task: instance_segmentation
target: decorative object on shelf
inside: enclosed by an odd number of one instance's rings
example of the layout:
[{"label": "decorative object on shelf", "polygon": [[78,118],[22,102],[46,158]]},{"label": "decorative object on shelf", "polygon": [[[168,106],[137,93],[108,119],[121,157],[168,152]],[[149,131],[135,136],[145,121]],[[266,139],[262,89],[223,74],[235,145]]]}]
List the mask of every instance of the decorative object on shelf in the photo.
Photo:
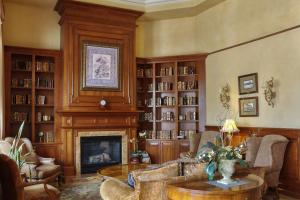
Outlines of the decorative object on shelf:
[{"label": "decorative object on shelf", "polygon": [[240,95],[253,93],[257,93],[258,91],[258,73],[253,73],[251,74],[243,75],[238,77],[239,93]]},{"label": "decorative object on shelf", "polygon": [[276,92],[275,94],[273,87],[274,87],[274,79],[272,76],[271,79],[265,82],[264,91],[265,100],[267,101],[268,105],[274,107],[274,103],[273,101],[276,96]]},{"label": "decorative object on shelf", "polygon": [[221,88],[220,95],[219,94],[220,101],[223,107],[228,110],[230,109],[230,88],[228,84],[228,82],[226,85]]},{"label": "decorative object on shelf", "polygon": [[121,72],[120,59],[122,56],[120,55],[121,51],[121,46],[117,44],[113,44],[93,43],[84,41],[82,44],[82,52],[81,83],[81,90],[98,90],[96,89],[104,90],[112,90],[121,91]]},{"label": "decorative object on shelf", "polygon": [[249,97],[245,98],[239,98],[239,116],[242,117],[255,117],[259,116],[259,108],[258,97]]},{"label": "decorative object on shelf", "polygon": [[[220,129],[221,134],[222,144],[224,147],[225,143],[225,142],[227,138],[228,145],[231,146],[232,136],[233,133],[238,132],[239,132],[239,130],[236,125],[235,121],[232,119],[226,119],[226,120],[221,130]],[[227,135],[225,136],[224,137],[224,132]]]}]

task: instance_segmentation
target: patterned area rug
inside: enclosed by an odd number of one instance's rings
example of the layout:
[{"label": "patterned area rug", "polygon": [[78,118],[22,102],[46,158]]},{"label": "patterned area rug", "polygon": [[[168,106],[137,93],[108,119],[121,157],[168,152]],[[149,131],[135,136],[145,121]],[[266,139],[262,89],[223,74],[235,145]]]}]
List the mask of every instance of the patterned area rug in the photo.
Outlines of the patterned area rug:
[{"label": "patterned area rug", "polygon": [[102,183],[104,179],[97,176],[91,176],[93,177],[79,178],[76,180],[72,181],[73,183],[65,185],[60,188],[61,190],[61,195],[60,199],[63,200],[80,200],[84,199],[93,200],[102,200],[99,194],[99,188]]}]

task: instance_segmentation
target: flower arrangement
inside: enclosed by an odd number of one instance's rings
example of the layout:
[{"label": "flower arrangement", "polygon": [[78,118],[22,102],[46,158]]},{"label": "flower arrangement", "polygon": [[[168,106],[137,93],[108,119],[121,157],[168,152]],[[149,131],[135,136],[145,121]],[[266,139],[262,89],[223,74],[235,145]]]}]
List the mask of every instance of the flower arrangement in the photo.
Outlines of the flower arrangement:
[{"label": "flower arrangement", "polygon": [[[231,160],[232,167],[234,167],[234,162],[239,162],[242,167],[247,167],[247,164],[242,158],[241,152],[244,150],[240,147],[235,148],[231,146],[217,145],[222,143],[221,140],[221,136],[217,137],[217,144],[214,144],[210,142],[203,146],[201,150],[197,153],[196,158],[198,161],[207,163],[205,170],[208,176],[209,180],[213,180],[216,171],[218,170],[223,176],[224,178],[224,171],[228,170],[225,165],[226,161]],[[231,176],[234,171],[234,168],[233,172],[227,172],[232,174],[228,177],[230,179]]]}]

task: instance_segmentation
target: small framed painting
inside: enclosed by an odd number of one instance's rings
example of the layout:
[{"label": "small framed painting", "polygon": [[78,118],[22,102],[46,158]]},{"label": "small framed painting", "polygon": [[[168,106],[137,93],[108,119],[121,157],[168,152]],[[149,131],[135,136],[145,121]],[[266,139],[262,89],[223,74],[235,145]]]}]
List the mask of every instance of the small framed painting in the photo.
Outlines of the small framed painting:
[{"label": "small framed painting", "polygon": [[82,42],[81,49],[82,47],[81,68],[81,90],[112,90],[119,91],[121,88],[121,75],[120,59],[121,47],[118,45],[90,42]]},{"label": "small framed painting", "polygon": [[253,93],[257,93],[258,91],[258,74],[256,73],[251,73],[253,74],[249,74],[241,76],[238,77],[239,93],[240,95]]},{"label": "small framed painting", "polygon": [[258,97],[249,97],[245,98],[239,98],[239,113],[240,117],[255,117],[259,116],[259,108]]}]

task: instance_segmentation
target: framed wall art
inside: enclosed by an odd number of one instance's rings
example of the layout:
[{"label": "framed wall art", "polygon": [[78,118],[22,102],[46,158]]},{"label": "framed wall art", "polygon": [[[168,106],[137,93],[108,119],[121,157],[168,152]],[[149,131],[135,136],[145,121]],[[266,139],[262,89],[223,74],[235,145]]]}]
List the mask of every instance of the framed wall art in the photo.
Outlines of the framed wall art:
[{"label": "framed wall art", "polygon": [[81,90],[114,90],[119,91],[121,88],[121,68],[120,64],[121,54],[121,47],[118,45],[106,44],[102,43],[90,42],[82,42],[81,49],[82,47],[82,55],[81,62],[82,60],[81,73]]},{"label": "framed wall art", "polygon": [[245,98],[239,98],[239,113],[240,117],[255,117],[259,116],[259,108],[258,97],[249,97]]},{"label": "framed wall art", "polygon": [[238,77],[239,93],[240,95],[253,93],[257,93],[258,91],[258,74],[256,73],[251,73],[253,74],[249,74],[241,76]]}]

